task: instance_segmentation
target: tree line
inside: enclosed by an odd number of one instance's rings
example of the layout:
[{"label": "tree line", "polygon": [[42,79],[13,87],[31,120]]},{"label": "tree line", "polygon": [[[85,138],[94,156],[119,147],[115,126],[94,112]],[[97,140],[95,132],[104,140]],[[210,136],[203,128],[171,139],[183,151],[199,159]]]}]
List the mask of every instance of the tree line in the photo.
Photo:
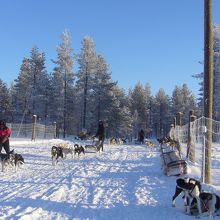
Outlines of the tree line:
[{"label": "tree line", "polygon": [[[135,86],[127,91],[119,87],[118,83],[112,79],[110,69],[103,55],[97,54],[94,40],[88,36],[84,36],[79,54],[75,54],[71,45],[71,37],[69,31],[65,30],[62,35],[62,39],[60,44],[57,48],[57,56],[56,60],[52,60],[54,67],[52,73],[48,73],[45,64],[45,53],[39,51],[39,47],[35,46],[31,49],[30,56],[23,58],[18,76],[14,81],[10,88],[0,79],[0,118],[5,118],[7,122],[16,123],[30,123],[32,119],[32,115],[37,115],[37,119],[40,123],[49,124],[56,122],[57,126],[64,136],[73,134],[77,136],[83,129],[92,134],[96,132],[98,120],[103,120],[105,123],[107,136],[122,137],[137,137],[139,129],[144,129],[146,136],[163,136],[167,134],[173,121],[174,116],[179,112],[183,113],[183,123],[187,123],[189,110],[193,110],[198,117],[201,113],[195,97],[186,84],[179,86],[175,86],[171,96],[167,95],[162,87],[156,94],[152,96],[150,84],[143,85],[141,82],[137,82]],[[77,65],[79,69],[73,73],[73,67]]]}]

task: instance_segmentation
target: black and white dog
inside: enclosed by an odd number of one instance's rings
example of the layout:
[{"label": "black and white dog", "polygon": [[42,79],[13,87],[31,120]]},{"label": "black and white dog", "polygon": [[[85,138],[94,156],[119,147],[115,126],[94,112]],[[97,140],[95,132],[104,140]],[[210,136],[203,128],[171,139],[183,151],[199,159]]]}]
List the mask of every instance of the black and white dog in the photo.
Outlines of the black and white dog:
[{"label": "black and white dog", "polygon": [[82,152],[85,156],[85,151],[84,147],[80,146],[82,145],[76,144],[74,146],[74,155],[78,154],[78,157]]},{"label": "black and white dog", "polygon": [[161,147],[163,147],[161,146],[169,141],[169,137],[164,137],[162,138],[158,138],[157,140],[159,143]]},{"label": "black and white dog", "polygon": [[52,160],[52,165],[56,165],[61,157],[62,160],[64,156],[63,155],[63,151],[62,147],[52,146],[51,150]]},{"label": "black and white dog", "polygon": [[[214,218],[216,214],[219,215],[220,213],[220,197],[214,193],[208,192],[201,192],[199,197],[200,197],[201,204],[202,216],[209,216]],[[197,215],[198,213],[197,204],[197,200],[195,199],[193,199],[191,203],[190,210],[190,214],[193,215]]]},{"label": "black and white dog", "polygon": [[200,216],[202,214],[200,197],[201,189],[201,185],[199,181],[193,178],[178,178],[176,181],[176,189],[172,199],[172,205],[175,206],[175,200],[183,191],[184,195],[184,202],[186,206],[186,210],[187,214],[190,214],[190,198],[194,198],[197,202],[197,208]]},{"label": "black and white dog", "polygon": [[65,158],[66,158],[68,153],[69,154],[72,156],[73,159],[73,150],[71,146],[67,143],[62,143],[58,144],[59,145],[57,146],[62,148],[62,150],[64,157]]},{"label": "black and white dog", "polygon": [[0,153],[0,160],[2,168],[2,172],[6,171],[5,170],[5,167],[12,166],[10,167],[15,167],[15,171],[17,171],[17,168],[24,164],[24,159],[21,154],[14,153],[13,151],[11,152],[9,153],[11,154],[6,154]]}]

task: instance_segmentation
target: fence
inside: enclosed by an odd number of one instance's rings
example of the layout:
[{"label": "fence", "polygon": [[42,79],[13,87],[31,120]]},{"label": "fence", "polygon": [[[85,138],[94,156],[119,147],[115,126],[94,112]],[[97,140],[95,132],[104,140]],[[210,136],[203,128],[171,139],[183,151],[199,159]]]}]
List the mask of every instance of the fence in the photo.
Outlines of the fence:
[{"label": "fence", "polygon": [[[194,163],[196,169],[199,173],[202,181],[204,176],[205,158],[205,141],[206,135],[209,119],[204,117],[195,120],[185,125],[181,126],[176,126],[171,128],[169,135],[176,140],[179,140],[181,147],[181,154],[188,159]],[[220,178],[215,178],[220,176],[220,122],[218,121],[212,120],[212,148],[211,153],[212,151],[211,162],[211,181],[213,185],[220,185]]]},{"label": "fence", "polygon": [[11,129],[12,132],[11,137],[16,138],[30,138],[31,140],[40,139],[49,139],[56,138],[56,124],[52,125],[45,125],[38,123],[34,122],[36,123],[20,124],[7,124]]}]

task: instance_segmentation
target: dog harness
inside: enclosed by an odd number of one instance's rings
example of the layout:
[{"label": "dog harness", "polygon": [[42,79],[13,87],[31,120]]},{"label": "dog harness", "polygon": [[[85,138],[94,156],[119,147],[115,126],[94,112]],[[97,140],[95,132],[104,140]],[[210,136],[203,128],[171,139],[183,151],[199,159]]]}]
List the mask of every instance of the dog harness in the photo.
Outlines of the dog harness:
[{"label": "dog harness", "polygon": [[201,189],[201,187],[199,182],[198,181],[193,179],[189,179],[189,183],[193,184],[194,185],[192,189],[189,193],[190,196],[192,196],[192,193],[197,185],[198,188],[200,193]]}]

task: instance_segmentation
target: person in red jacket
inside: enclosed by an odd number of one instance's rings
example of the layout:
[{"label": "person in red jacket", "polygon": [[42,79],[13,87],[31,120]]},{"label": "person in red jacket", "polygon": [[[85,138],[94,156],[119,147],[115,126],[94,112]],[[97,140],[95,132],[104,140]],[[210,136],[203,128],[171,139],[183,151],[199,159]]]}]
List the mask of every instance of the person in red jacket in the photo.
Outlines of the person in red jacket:
[{"label": "person in red jacket", "polygon": [[10,151],[9,142],[9,138],[11,134],[11,132],[10,128],[7,127],[5,121],[1,120],[3,121],[0,121],[0,154],[3,146],[5,151],[8,154],[12,153]]}]

